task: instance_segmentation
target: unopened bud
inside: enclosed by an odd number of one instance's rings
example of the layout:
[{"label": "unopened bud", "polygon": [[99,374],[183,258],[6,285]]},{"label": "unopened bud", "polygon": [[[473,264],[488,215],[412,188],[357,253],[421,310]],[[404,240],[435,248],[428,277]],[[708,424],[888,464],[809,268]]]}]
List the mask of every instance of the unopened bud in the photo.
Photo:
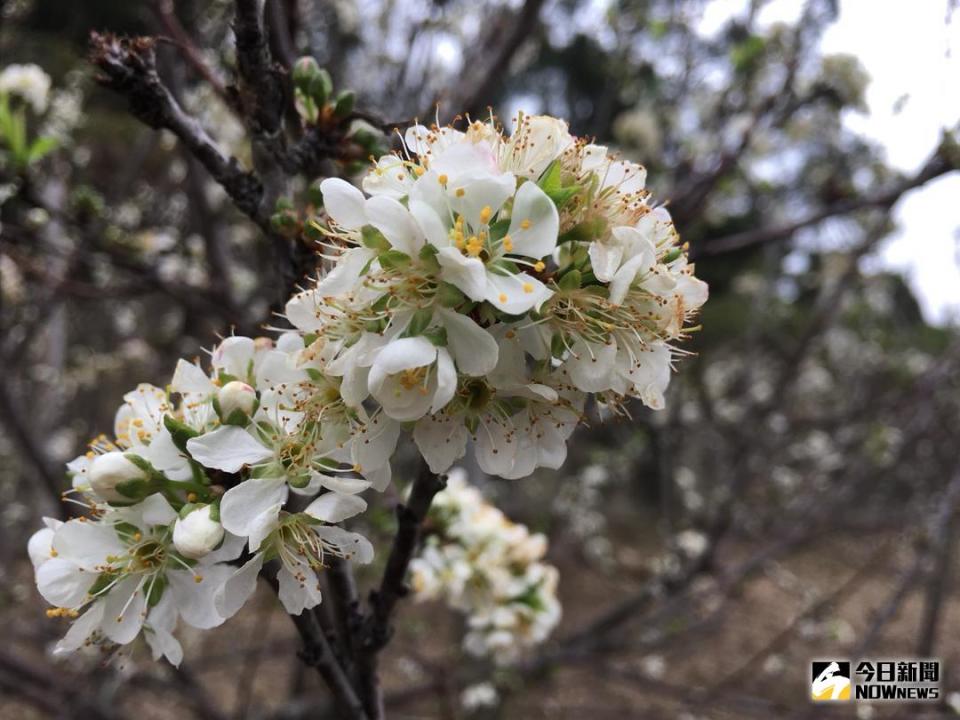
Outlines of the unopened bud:
[{"label": "unopened bud", "polygon": [[131,481],[145,479],[145,473],[121,452],[113,451],[98,456],[93,459],[88,472],[89,483],[93,492],[102,499],[108,502],[116,502],[131,499],[117,490],[118,486]]},{"label": "unopened bud", "polygon": [[249,416],[253,411],[257,399],[255,389],[246,383],[239,381],[230,381],[219,390],[218,399],[222,418],[229,418],[234,412],[239,411],[244,415]]},{"label": "unopened bud", "polygon": [[207,555],[219,546],[224,536],[224,529],[220,523],[211,517],[212,506],[208,505],[191,512],[183,518],[178,519],[175,524],[173,534],[173,542],[178,552],[185,557],[191,559],[199,559]]}]

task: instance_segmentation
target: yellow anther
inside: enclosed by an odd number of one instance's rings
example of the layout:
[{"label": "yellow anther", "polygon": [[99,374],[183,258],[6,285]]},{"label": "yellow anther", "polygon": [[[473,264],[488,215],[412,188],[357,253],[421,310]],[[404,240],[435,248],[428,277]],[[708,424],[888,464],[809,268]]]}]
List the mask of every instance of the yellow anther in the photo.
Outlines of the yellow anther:
[{"label": "yellow anther", "polygon": [[520,224],[521,228],[525,230],[530,228],[532,223],[529,219],[523,219]]},{"label": "yellow anther", "polygon": [[455,192],[456,197],[460,198],[464,196],[465,194],[465,189],[463,188],[458,188]]},{"label": "yellow anther", "polygon": [[446,185],[448,181],[448,176],[445,174],[441,174],[438,176],[438,180],[441,185],[446,186]]},{"label": "yellow anther", "polygon": [[203,577],[200,575],[195,575],[194,577],[194,581],[195,583],[199,583],[203,581]]},{"label": "yellow anther", "polygon": [[360,464],[355,464],[352,469],[353,471],[358,473],[362,472],[362,468]]},{"label": "yellow anther", "polygon": [[516,333],[512,330],[508,330],[505,334],[506,339],[512,339],[516,337]]},{"label": "yellow anther", "polygon": [[414,174],[418,176],[418,177],[423,175],[425,171],[424,167],[418,166],[414,166],[413,170]]},{"label": "yellow anther", "polygon": [[508,296],[504,293],[500,293],[499,296],[499,300],[502,304],[503,303],[507,302]]},{"label": "yellow anther", "polygon": [[508,235],[503,238],[503,247],[506,252],[512,252],[514,248],[513,242],[509,235]]},{"label": "yellow anther", "polygon": [[135,532],[133,536],[133,541],[138,542],[142,540],[142,533],[138,532]]},{"label": "yellow anther", "polygon": [[485,224],[488,223],[492,215],[492,209],[490,205],[485,205],[480,212],[480,222]]},{"label": "yellow anther", "polygon": [[50,556],[52,557],[56,557],[59,555],[58,551],[54,548],[51,547],[50,552]]},{"label": "yellow anther", "polygon": [[522,288],[524,293],[529,294],[533,292],[534,288],[532,284],[528,282],[524,282],[526,283],[523,283]]},{"label": "yellow anther", "polygon": [[458,249],[463,250],[466,245],[462,234],[457,234],[455,237],[455,244]]},{"label": "yellow anther", "polygon": [[534,266],[534,270],[537,272],[541,272],[545,269],[545,264],[541,261],[537,261]]},{"label": "yellow anther", "polygon": [[132,423],[135,427],[139,428],[143,426],[143,420],[139,418],[135,418],[132,422]]},{"label": "yellow anther", "polygon": [[193,492],[189,492],[186,497],[187,501],[191,503],[192,503],[196,502],[197,498],[197,494]]}]

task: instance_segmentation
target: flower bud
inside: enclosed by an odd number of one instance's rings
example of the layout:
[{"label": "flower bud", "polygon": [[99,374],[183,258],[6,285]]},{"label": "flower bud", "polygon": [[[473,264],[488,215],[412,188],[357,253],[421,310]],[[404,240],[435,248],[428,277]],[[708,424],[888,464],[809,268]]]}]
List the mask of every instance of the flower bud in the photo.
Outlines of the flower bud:
[{"label": "flower bud", "polygon": [[183,518],[179,518],[176,522],[173,533],[173,543],[180,554],[189,559],[199,559],[216,549],[223,539],[224,535],[224,529],[222,525],[211,517],[212,506],[207,505],[191,512]]},{"label": "flower bud", "polygon": [[237,410],[247,416],[252,413],[257,399],[255,389],[246,383],[239,381],[230,381],[220,389],[218,395],[218,401],[222,418],[227,419]]},{"label": "flower bud", "polygon": [[145,474],[138,466],[125,457],[124,453],[117,451],[113,451],[97,456],[92,460],[88,473],[89,484],[93,492],[102,499],[108,502],[115,502],[131,499],[117,491],[117,486],[130,481],[145,479]]},{"label": "flower bud", "polygon": [[309,56],[303,56],[294,63],[293,70],[293,80],[296,86],[306,91],[312,78],[319,72],[319,66],[314,58]]}]

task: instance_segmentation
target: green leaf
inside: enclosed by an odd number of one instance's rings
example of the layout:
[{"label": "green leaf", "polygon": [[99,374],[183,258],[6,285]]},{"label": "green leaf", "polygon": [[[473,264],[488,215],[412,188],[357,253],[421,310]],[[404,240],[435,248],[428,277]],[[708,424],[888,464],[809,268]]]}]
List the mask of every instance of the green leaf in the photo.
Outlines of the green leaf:
[{"label": "green leaf", "polygon": [[581,288],[582,278],[580,271],[574,269],[567,272],[561,277],[558,283],[559,288],[564,291],[571,291]]},{"label": "green leaf", "polygon": [[176,447],[182,452],[187,453],[187,441],[191,438],[199,436],[198,432],[184,423],[176,419],[169,415],[165,415],[163,419],[165,427],[169,432]]},{"label": "green leaf", "polygon": [[334,108],[334,115],[339,118],[346,118],[353,111],[355,102],[355,94],[351,91],[347,90],[338,94]]},{"label": "green leaf", "polygon": [[441,282],[438,287],[435,296],[437,300],[443,307],[450,308],[454,308],[460,305],[466,301],[466,296],[455,286],[446,282]]},{"label": "green leaf", "polygon": [[379,252],[385,252],[390,250],[391,246],[389,242],[381,232],[372,226],[364,226],[361,231],[362,239],[362,244],[366,247],[376,250]]},{"label": "green leaf", "polygon": [[54,150],[58,146],[58,142],[54,137],[44,136],[36,139],[30,147],[27,153],[28,162],[33,163],[38,161]]},{"label": "green leaf", "polygon": [[411,264],[412,260],[408,255],[398,250],[391,249],[387,251],[380,253],[377,258],[383,268],[390,269],[397,269],[405,267]]},{"label": "green leaf", "polygon": [[424,308],[415,312],[408,326],[402,335],[404,337],[414,337],[422,334],[429,326],[433,318],[433,308]]},{"label": "green leaf", "polygon": [[165,575],[157,575],[155,579],[150,583],[148,585],[148,591],[147,600],[149,607],[155,607],[160,601],[167,586],[167,581]]},{"label": "green leaf", "polygon": [[426,331],[423,334],[432,344],[438,347],[446,347],[448,344],[448,340],[446,328],[442,327],[437,327]]}]

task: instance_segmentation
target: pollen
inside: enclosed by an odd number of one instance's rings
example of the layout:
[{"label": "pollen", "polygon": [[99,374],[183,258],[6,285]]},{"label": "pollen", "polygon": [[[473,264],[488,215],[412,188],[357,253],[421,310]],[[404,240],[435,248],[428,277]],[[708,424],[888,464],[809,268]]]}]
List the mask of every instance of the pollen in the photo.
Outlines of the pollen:
[{"label": "pollen", "polygon": [[461,198],[465,195],[465,189],[463,188],[458,188],[455,192],[456,197]]},{"label": "pollen", "polygon": [[514,248],[512,239],[507,234],[503,239],[503,247],[506,252],[512,252]]},{"label": "pollen", "polygon": [[193,492],[189,492],[186,497],[187,501],[191,503],[196,502],[197,498],[197,494]]},{"label": "pollen", "polygon": [[532,224],[530,219],[523,219],[520,224],[520,227],[525,230],[530,228]]},{"label": "pollen", "polygon": [[438,177],[439,184],[443,186],[446,186],[448,181],[448,176],[445,174],[440,174]]},{"label": "pollen", "polygon": [[419,166],[415,166],[413,169],[414,174],[418,176],[419,177],[423,175],[425,171],[424,167]]},{"label": "pollen", "polygon": [[506,303],[508,299],[507,295],[504,293],[500,293],[499,296],[499,301],[502,303]]},{"label": "pollen", "polygon": [[544,262],[540,261],[537,261],[534,265],[534,270],[537,272],[541,272],[544,270],[545,266]]},{"label": "pollen", "polygon": [[195,583],[200,583],[203,581],[203,577],[200,575],[195,575],[193,579]]},{"label": "pollen", "polygon": [[533,292],[534,288],[532,284],[528,282],[524,282],[526,283],[523,283],[522,288],[524,293],[529,294]]},{"label": "pollen", "polygon": [[133,536],[133,541],[138,542],[142,540],[142,533],[140,532],[136,532]]},{"label": "pollen", "polygon": [[488,223],[492,215],[492,209],[490,205],[485,205],[480,212],[480,222],[484,224]]}]

